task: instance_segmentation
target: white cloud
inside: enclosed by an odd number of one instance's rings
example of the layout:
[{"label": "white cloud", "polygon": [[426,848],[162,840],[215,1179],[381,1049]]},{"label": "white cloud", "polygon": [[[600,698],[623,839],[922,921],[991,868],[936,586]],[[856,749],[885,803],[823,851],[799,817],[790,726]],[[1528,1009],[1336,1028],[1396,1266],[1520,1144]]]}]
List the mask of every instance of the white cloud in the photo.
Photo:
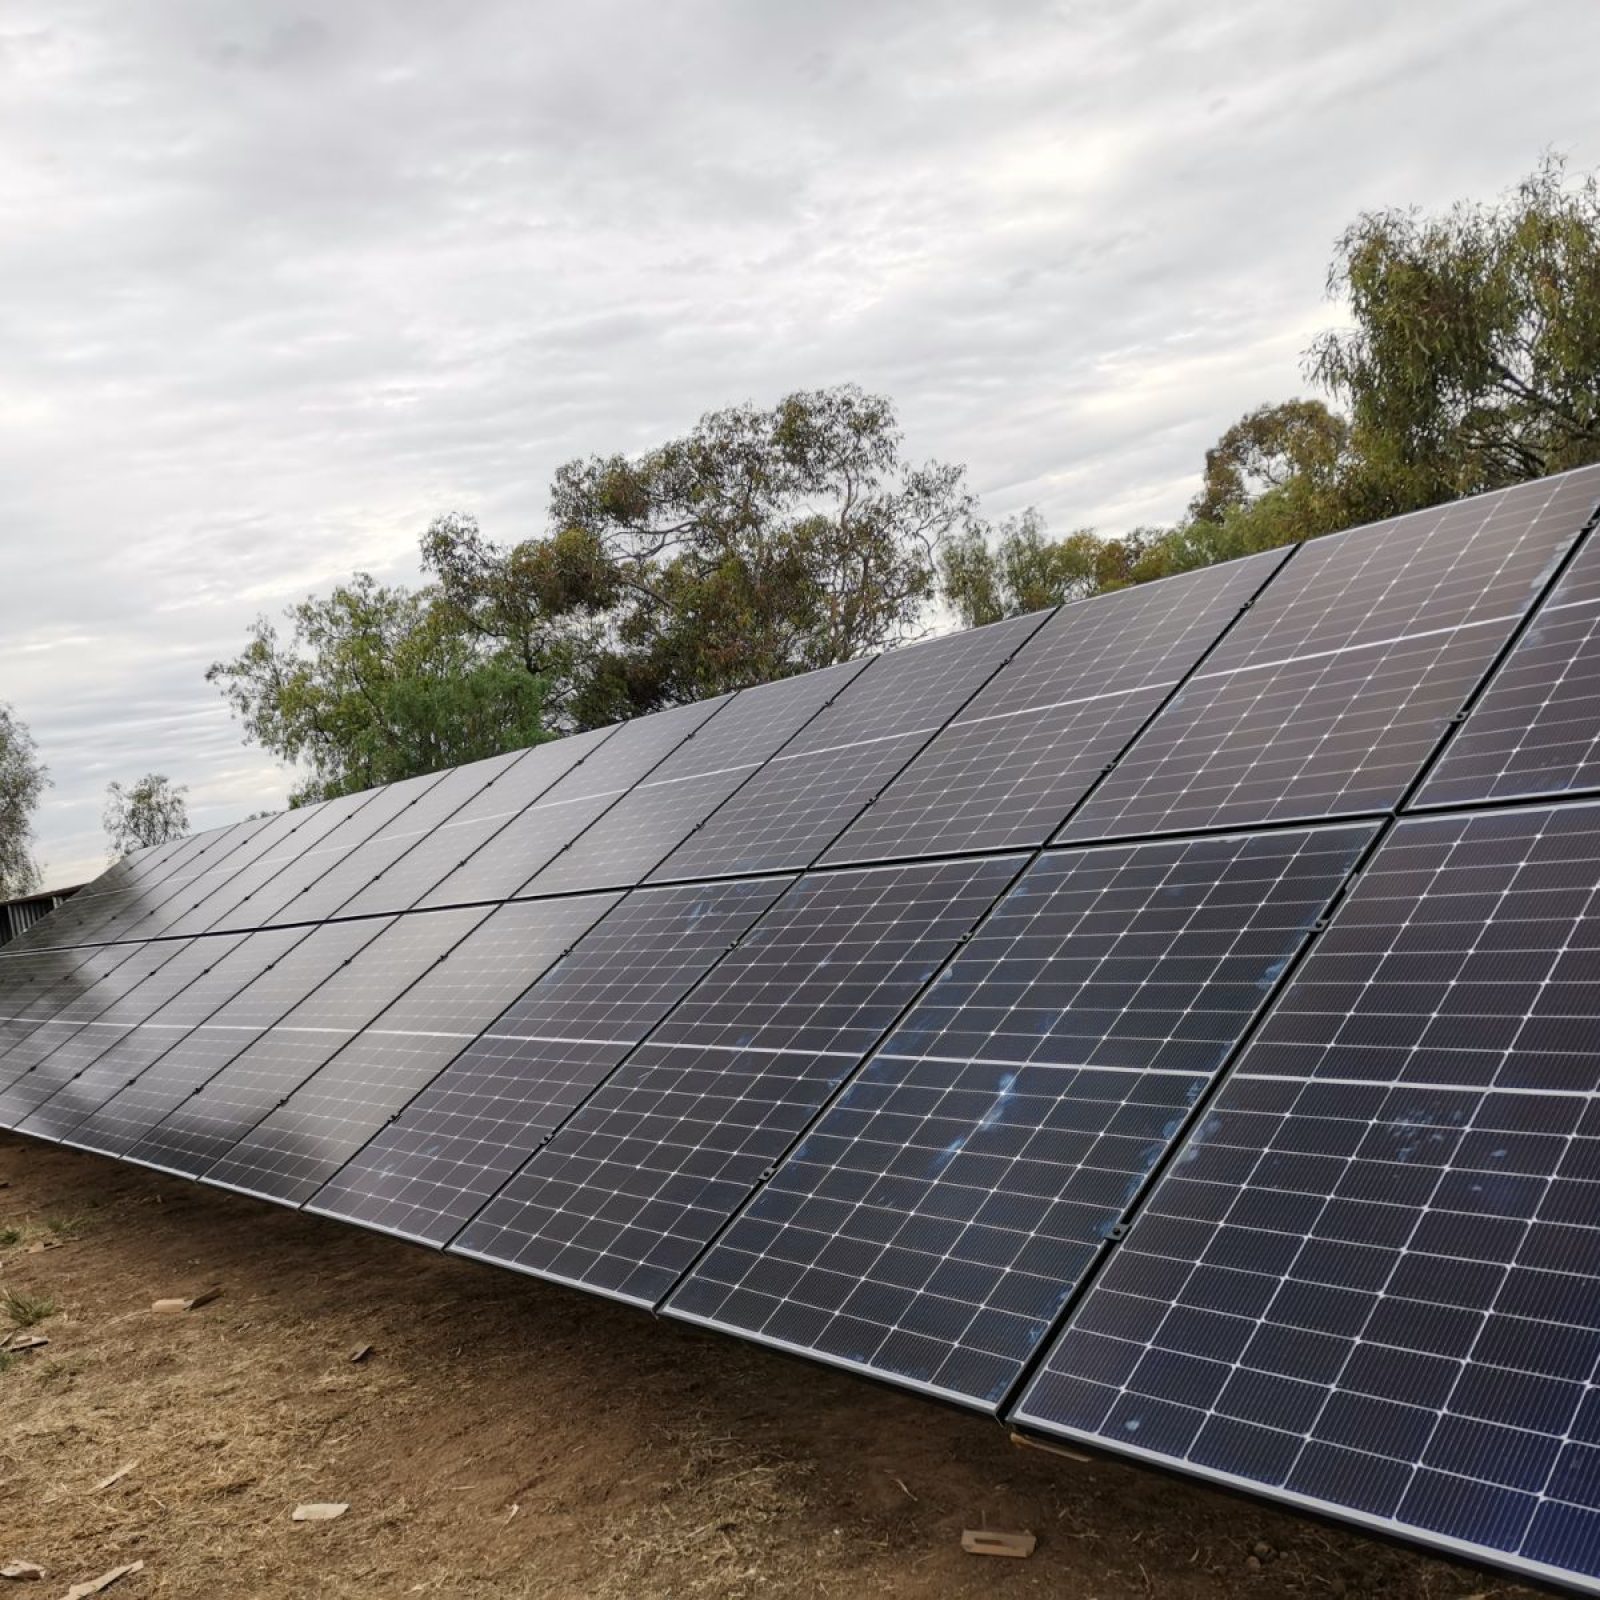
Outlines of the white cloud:
[{"label": "white cloud", "polygon": [[1191,492],[1204,447],[1245,408],[1299,391],[1298,353],[1332,315],[1319,292],[1333,236],[1362,207],[1494,195],[1554,144],[1585,165],[1600,161],[1590,73],[1600,16],[1586,0],[1438,0],[1401,9],[1372,0],[1198,8],[1180,3],[680,5],[402,7],[357,0],[298,16],[233,0],[131,8],[100,0],[14,0],[0,20],[0,422],[0,692],[32,726],[57,781],[41,816],[42,850],[58,880],[96,868],[103,784],[155,768],[191,785],[198,822],[218,823],[283,797],[285,776],[245,748],[203,668],[238,646],[250,619],[366,566],[403,579],[415,572],[415,536],[440,509],[472,509],[502,539],[538,529],[552,469],[569,455],[647,446],[715,406],[848,379],[894,396],[915,453],[965,461],[993,513],[1037,502],[1056,525],[1123,526],[1173,515]]}]

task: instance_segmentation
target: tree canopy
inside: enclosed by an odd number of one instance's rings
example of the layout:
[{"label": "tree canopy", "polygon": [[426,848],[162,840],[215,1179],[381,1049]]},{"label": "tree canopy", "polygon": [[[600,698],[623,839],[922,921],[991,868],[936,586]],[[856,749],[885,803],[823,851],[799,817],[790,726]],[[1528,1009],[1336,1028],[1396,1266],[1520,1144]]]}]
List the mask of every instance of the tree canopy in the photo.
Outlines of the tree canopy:
[{"label": "tree canopy", "polygon": [[156,845],[187,836],[190,831],[186,800],[187,786],[174,786],[165,775],[151,772],[128,786],[113,780],[108,786],[103,822],[113,859],[134,849]]},{"label": "tree canopy", "polygon": [[1307,352],[1305,374],[1321,393],[1260,406],[1230,425],[1205,456],[1200,490],[1175,524],[1108,535],[1084,526],[1054,537],[1033,508],[991,527],[980,519],[962,467],[910,459],[890,401],[850,385],[792,394],[768,409],[744,404],[706,415],[689,433],[637,455],[590,456],[556,470],[544,530],[517,543],[496,544],[465,514],[439,516],[422,536],[423,587],[386,587],[365,574],[288,612],[288,634],[259,618],[243,653],[210,669],[254,740],[307,773],[293,800],[342,793],[894,646],[954,617],[973,626],[1600,459],[1600,186],[1550,158],[1499,204],[1457,206],[1440,217],[1390,209],[1361,215],[1339,238],[1326,287],[1349,317]]},{"label": "tree canopy", "polygon": [[9,898],[36,892],[41,886],[41,874],[32,850],[32,816],[50,779],[27,727],[19,720],[11,706],[0,701],[0,898]]}]

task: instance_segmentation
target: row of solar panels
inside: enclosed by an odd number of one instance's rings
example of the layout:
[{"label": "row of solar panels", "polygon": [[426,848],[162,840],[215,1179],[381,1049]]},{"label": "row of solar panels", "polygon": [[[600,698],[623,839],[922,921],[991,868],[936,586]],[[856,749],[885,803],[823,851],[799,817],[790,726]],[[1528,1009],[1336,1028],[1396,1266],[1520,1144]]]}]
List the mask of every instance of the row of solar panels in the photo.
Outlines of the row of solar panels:
[{"label": "row of solar panels", "polygon": [[1132,1452],[1549,1575],[1600,1575],[1600,1162],[1599,813],[1576,796],[1600,786],[1600,541],[1574,546],[1600,495],[1592,470],[980,630],[131,857],[0,956],[0,1123],[618,1296],[1005,1415],[1029,1427]]}]

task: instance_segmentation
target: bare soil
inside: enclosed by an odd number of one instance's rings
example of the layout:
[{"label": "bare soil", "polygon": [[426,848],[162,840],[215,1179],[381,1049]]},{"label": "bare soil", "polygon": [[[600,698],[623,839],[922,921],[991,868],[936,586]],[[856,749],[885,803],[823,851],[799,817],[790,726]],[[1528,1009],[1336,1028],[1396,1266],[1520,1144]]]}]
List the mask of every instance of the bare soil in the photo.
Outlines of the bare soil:
[{"label": "bare soil", "polygon": [[[1387,1600],[1532,1594],[1510,1582],[1113,1461],[1085,1465],[1015,1446],[995,1423],[571,1292],[276,1208],[7,1135],[0,1137],[0,1335],[22,1314],[50,1343],[0,1361],[0,1562],[24,1558],[48,1569],[48,1581],[0,1588],[56,1600],[70,1584],[141,1558],[145,1569],[107,1592],[112,1599],[254,1597],[792,1597],[1167,1597],[1384,1595]],[[1032,1530],[1038,1549],[1027,1561],[974,1557],[959,1548],[963,1527]],[[215,1282],[224,1296],[188,1314],[154,1315],[153,1299],[193,1294]],[[289,1512],[301,1501],[348,1501],[338,1521],[294,1524]],[[106,1490],[94,1485],[131,1461],[134,1469]]]}]

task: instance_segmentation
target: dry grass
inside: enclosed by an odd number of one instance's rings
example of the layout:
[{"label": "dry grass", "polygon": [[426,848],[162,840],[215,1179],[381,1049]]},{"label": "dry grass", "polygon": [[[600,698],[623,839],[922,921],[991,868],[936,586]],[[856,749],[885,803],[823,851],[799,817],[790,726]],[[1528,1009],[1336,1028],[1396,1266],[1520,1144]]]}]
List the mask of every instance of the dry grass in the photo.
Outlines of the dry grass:
[{"label": "dry grass", "polygon": [[[752,1600],[892,1596],[899,1600],[991,1600],[1043,1595],[1102,1600],[1157,1594],[1170,1600],[1381,1594],[1388,1600],[1527,1594],[1511,1584],[1118,1463],[1081,1465],[1014,1447],[993,1423],[559,1289],[96,1159],[0,1136],[0,1225],[30,1237],[26,1216],[80,1219],[59,1248],[4,1256],[0,1284],[27,1305],[59,1304],[47,1347],[19,1355],[0,1374],[0,1559],[32,1559],[51,1571],[46,1597],[121,1562],[144,1559],[147,1569],[116,1589],[117,1600],[432,1596],[503,1600]],[[959,1551],[962,1527],[1029,1527],[1039,1548],[1026,1562],[985,1561]],[[189,1294],[218,1281],[225,1297],[183,1316],[152,1315],[152,1299]],[[335,1523],[291,1524],[289,1510],[303,1500],[348,1500],[351,1511]],[[1259,1573],[1244,1564],[1257,1540],[1275,1552]],[[93,1486],[130,1461],[136,1468],[103,1492]]]}]

